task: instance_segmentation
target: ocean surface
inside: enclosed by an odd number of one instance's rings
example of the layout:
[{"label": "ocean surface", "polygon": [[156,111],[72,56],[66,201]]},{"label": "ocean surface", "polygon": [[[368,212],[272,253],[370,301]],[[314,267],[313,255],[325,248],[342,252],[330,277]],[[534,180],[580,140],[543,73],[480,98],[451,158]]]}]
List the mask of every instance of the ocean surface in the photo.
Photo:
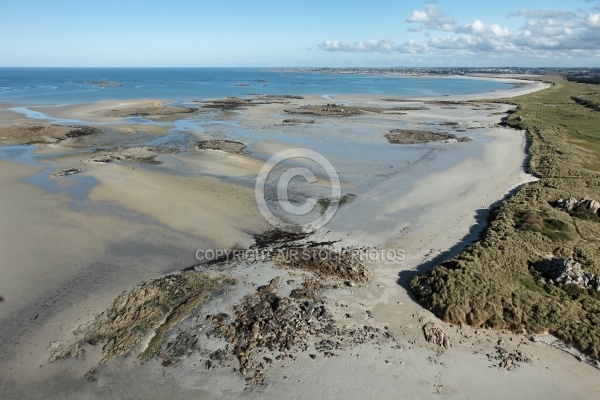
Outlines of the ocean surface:
[{"label": "ocean surface", "polygon": [[261,94],[316,95],[324,96],[349,93],[400,96],[438,96],[477,93],[510,88],[511,85],[502,82],[456,77],[437,78],[433,77],[415,77],[369,74],[343,74],[312,72],[291,72],[260,68],[0,68],[0,101],[25,105],[40,104],[69,104],[107,100],[134,99],[166,99],[181,102],[200,99]]},{"label": "ocean surface", "polygon": [[[218,138],[244,142],[246,153],[260,160],[266,160],[273,155],[261,147],[262,143],[278,142],[293,147],[309,148],[322,154],[343,172],[342,181],[352,183],[354,194],[361,195],[392,179],[401,179],[404,186],[432,172],[449,168],[458,161],[481,153],[486,137],[476,129],[468,130],[474,141],[450,148],[436,143],[414,146],[391,145],[377,133],[375,138],[366,137],[364,125],[347,124],[342,127],[326,119],[319,124],[328,134],[318,131],[295,130],[283,127],[268,131],[245,126],[230,115],[225,118],[219,110],[187,115],[174,121],[156,121],[140,117],[127,117],[122,121],[94,122],[56,117],[44,111],[55,106],[109,100],[142,99],[170,100],[180,105],[198,99],[267,94],[334,96],[338,94],[370,94],[384,97],[405,98],[476,93],[510,88],[511,85],[496,81],[455,77],[415,77],[367,74],[341,74],[314,72],[292,72],[250,68],[0,68],[0,102],[10,103],[9,107],[0,107],[19,113],[32,120],[41,120],[51,124],[110,126],[133,124],[137,126],[162,126],[168,130],[160,135],[141,132],[124,135],[109,129],[100,134],[82,138],[46,153],[36,145],[0,146],[0,159],[37,167],[39,171],[23,180],[52,193],[63,193],[79,208],[86,206],[87,195],[98,182],[86,173],[68,176],[57,181],[52,175],[63,157],[90,157],[98,151],[110,151],[115,148],[130,148],[149,147],[160,150],[159,164],[137,163],[137,167],[187,175],[205,174],[253,187],[254,179],[228,177],[227,171],[201,169],[186,157],[200,133],[207,138],[218,132]],[[446,120],[441,117],[421,121],[434,126]],[[302,186],[297,192],[299,198],[313,189]],[[420,165],[417,170],[410,165]]]}]

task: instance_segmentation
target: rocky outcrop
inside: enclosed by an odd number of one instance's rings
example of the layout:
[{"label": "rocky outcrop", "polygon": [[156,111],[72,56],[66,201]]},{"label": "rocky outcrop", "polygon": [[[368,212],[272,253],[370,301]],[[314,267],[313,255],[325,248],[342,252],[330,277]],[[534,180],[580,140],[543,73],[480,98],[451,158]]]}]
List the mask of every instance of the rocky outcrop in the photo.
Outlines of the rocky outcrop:
[{"label": "rocky outcrop", "polygon": [[107,154],[91,157],[83,162],[87,162],[108,163],[114,161],[130,161],[150,163],[159,163],[155,159],[159,154],[159,149],[148,147],[134,147],[130,148],[120,148],[112,150]]},{"label": "rocky outcrop", "polygon": [[505,348],[500,345],[495,346],[496,354],[487,354],[488,359],[491,361],[496,361],[498,364],[493,365],[499,369],[512,370],[519,367],[521,363],[526,363],[531,364],[531,359],[523,354],[520,350],[516,350],[516,352],[512,353],[508,352]]},{"label": "rocky outcrop", "polygon": [[64,176],[68,176],[78,174],[82,172],[83,170],[79,168],[69,168],[71,169],[67,169],[59,171],[53,174],[55,176],[59,177]]},{"label": "rocky outcrop", "polygon": [[449,338],[440,327],[435,325],[432,321],[428,322],[422,327],[425,339],[428,343],[432,343],[444,348],[444,349],[448,349],[452,346]]},{"label": "rocky outcrop", "polygon": [[324,306],[322,301],[302,301],[286,297],[281,297],[275,294],[280,284],[281,277],[277,277],[267,285],[259,288],[254,294],[248,296],[238,305],[234,309],[235,317],[231,321],[228,315],[224,314],[213,315],[208,317],[216,329],[215,333],[220,335],[228,341],[233,347],[233,353],[239,362],[241,375],[248,376],[248,383],[261,383],[264,379],[265,363],[254,356],[265,351],[284,353],[297,348],[305,351],[308,347],[306,341],[308,335],[313,335],[324,330],[334,332],[335,328],[331,316]]},{"label": "rocky outcrop", "polygon": [[292,118],[290,119],[284,119],[283,122],[285,124],[310,124],[314,123],[314,120],[310,119]]},{"label": "rocky outcrop", "polygon": [[594,215],[600,216],[600,203],[586,196],[578,200],[574,196],[567,199],[558,199],[554,204],[554,206],[568,212],[582,212]]},{"label": "rocky outcrop", "polygon": [[277,95],[271,94],[269,95],[265,95],[261,96],[262,98],[269,99],[285,100],[290,99],[304,99],[304,97],[299,95]]},{"label": "rocky outcrop", "polygon": [[204,109],[216,109],[224,111],[231,111],[260,105],[275,104],[287,104],[289,99],[301,99],[304,97],[289,95],[256,95],[256,97],[249,98],[231,97],[220,99],[199,100],[195,100],[192,102],[202,104]]},{"label": "rocky outcrop", "polygon": [[238,153],[242,152],[246,145],[240,142],[228,140],[208,140],[204,141],[196,142],[196,148],[200,149],[219,150],[230,153]]},{"label": "rocky outcrop", "polygon": [[553,258],[553,259],[539,261],[533,266],[537,271],[541,272],[544,277],[555,284],[571,284],[576,285],[583,289],[589,290],[600,291],[600,276],[584,271],[579,263],[572,259]]},{"label": "rocky outcrop", "polygon": [[385,136],[391,144],[420,144],[432,142],[467,142],[472,140],[467,137],[458,137],[452,134],[434,132],[418,130],[392,129]]},{"label": "rocky outcrop", "polygon": [[83,359],[85,354],[84,350],[80,347],[80,343],[76,342],[68,346],[64,341],[52,341],[48,347],[48,351],[50,352],[49,362],[53,362],[62,359],[68,358],[72,358]]},{"label": "rocky outcrop", "polygon": [[[266,285],[258,288],[255,293],[246,296],[233,310],[234,317],[224,313],[206,316],[213,326],[208,335],[227,340],[227,346],[214,352],[207,361],[207,368],[211,369],[221,364],[230,356],[237,358],[239,365],[239,372],[246,377],[247,384],[264,383],[269,364],[288,358],[295,358],[297,353],[307,351],[311,346],[325,357],[336,356],[335,352],[348,347],[373,341],[383,343],[396,340],[392,333],[370,326],[340,326],[336,324],[320,293],[321,287],[314,286],[315,282],[309,278],[304,281],[302,293],[298,292],[287,297],[277,293],[281,283],[281,277],[276,277]],[[315,359],[317,354],[309,354],[310,358]]]},{"label": "rocky outcrop", "polygon": [[156,116],[168,116],[198,112],[198,108],[188,107],[165,107],[159,102],[155,102],[152,107],[147,107],[124,109],[113,109],[105,113],[104,116],[113,117],[132,117],[137,116],[141,117]]},{"label": "rocky outcrop", "polygon": [[371,277],[371,272],[364,264],[358,255],[353,250],[339,252],[329,249],[316,247],[312,248],[308,247],[290,247],[277,252],[273,259],[275,265],[281,268],[296,269],[312,272],[323,278],[333,278],[343,280],[355,284],[363,284],[368,282]]},{"label": "rocky outcrop", "polygon": [[242,98],[234,97],[224,99],[204,100],[197,100],[193,102],[203,103],[203,108],[223,110],[224,111],[238,110],[238,109],[251,106],[255,106],[262,103],[258,103],[253,99]]},{"label": "rocky outcrop", "polygon": [[98,128],[81,125],[34,124],[17,124],[17,125],[0,126],[0,145],[25,144],[55,144],[67,139],[75,139],[86,136],[97,134],[103,132]]},{"label": "rocky outcrop", "polygon": [[345,106],[332,103],[329,103],[325,105],[308,105],[293,109],[286,109],[285,112],[295,114],[325,116],[351,116],[360,115],[369,112],[381,113],[386,109],[367,107]]},{"label": "rocky outcrop", "polygon": [[122,293],[108,310],[98,316],[91,322],[80,327],[76,333],[83,335],[83,341],[93,345],[103,343],[104,362],[113,357],[123,355],[142,342],[145,337],[153,336],[144,352],[140,354],[141,361],[146,361],[159,351],[164,333],[169,329],[188,315],[190,311],[199,305],[213,293],[225,284],[232,284],[231,279],[221,278],[211,278],[205,275],[189,271],[146,282],[131,291]]},{"label": "rocky outcrop", "polygon": [[100,133],[102,131],[99,129],[94,127],[88,126],[65,126],[70,129],[68,131],[65,135],[68,138],[78,138],[83,136],[87,136]]}]

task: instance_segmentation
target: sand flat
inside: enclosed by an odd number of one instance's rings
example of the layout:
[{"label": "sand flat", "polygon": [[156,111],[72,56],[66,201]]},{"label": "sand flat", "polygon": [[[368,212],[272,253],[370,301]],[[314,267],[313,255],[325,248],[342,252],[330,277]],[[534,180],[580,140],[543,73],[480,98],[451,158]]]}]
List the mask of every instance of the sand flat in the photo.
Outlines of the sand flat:
[{"label": "sand flat", "polygon": [[[84,175],[96,180],[87,197],[79,201],[67,190],[50,193],[21,181],[38,169],[1,161],[0,178],[6,191],[2,203],[2,236],[11,239],[2,249],[2,280],[0,285],[2,330],[0,388],[7,398],[80,398],[83,392],[92,398],[141,396],[160,399],[175,392],[183,398],[258,398],[271,397],[322,398],[407,397],[411,398],[478,397],[484,392],[491,398],[521,397],[584,398],[598,396],[598,370],[555,348],[529,341],[527,336],[444,324],[414,301],[406,286],[418,267],[441,255],[459,251],[482,230],[488,209],[514,186],[531,179],[523,173],[524,133],[495,126],[509,106],[500,105],[481,107],[465,104],[453,108],[417,101],[425,110],[408,111],[404,115],[382,114],[334,118],[318,117],[314,123],[282,127],[286,107],[332,102],[385,108],[394,105],[374,96],[292,99],[288,104],[267,104],[245,109],[187,132],[191,141],[211,137],[238,140],[248,146],[248,154],[237,155],[211,150],[195,150],[171,153],[157,145],[159,164],[145,164],[137,160],[119,160],[106,163],[89,162],[90,154],[80,152],[42,160],[56,170],[82,165]],[[358,195],[354,201],[342,207],[324,230],[315,232],[315,240],[337,241],[336,247],[352,245],[403,251],[404,260],[370,260],[373,277],[369,285],[326,290],[325,301],[339,323],[364,324],[391,331],[397,338],[396,344],[368,343],[338,351],[335,356],[310,358],[309,352],[298,352],[295,360],[287,359],[269,368],[266,384],[247,387],[243,377],[230,366],[206,370],[203,359],[197,352],[174,367],[165,368],[155,359],[140,367],[134,357],[116,359],[101,367],[94,382],[85,381],[84,374],[101,359],[97,348],[88,346],[85,360],[68,359],[48,364],[48,346],[55,341],[73,342],[72,331],[108,307],[119,293],[143,281],[194,265],[194,250],[252,245],[251,233],[269,228],[254,204],[253,178],[266,158],[282,149],[312,145],[333,162],[341,176],[344,190]],[[190,329],[210,312],[228,311],[243,296],[278,275],[298,280],[298,272],[276,269],[271,262],[235,263],[222,269],[240,281],[239,287],[184,321],[177,329]],[[460,123],[461,135],[474,137],[471,143],[433,144],[428,147],[395,147],[382,136],[392,128],[453,130],[441,124],[448,121]],[[119,104],[113,102],[64,108],[53,116],[102,122],[96,115]],[[495,347],[501,339],[509,352],[522,351],[531,361],[511,371],[496,366]],[[453,344],[448,350],[424,341],[422,325],[431,320],[445,331]],[[508,93],[488,93],[475,96],[437,99],[447,101],[499,97]],[[543,83],[513,89],[512,96],[545,87]],[[56,154],[57,149],[40,147],[39,154]],[[91,137],[76,143],[78,149],[85,148]],[[73,149],[73,143],[60,143],[58,149]],[[150,100],[135,105],[148,106]]]}]

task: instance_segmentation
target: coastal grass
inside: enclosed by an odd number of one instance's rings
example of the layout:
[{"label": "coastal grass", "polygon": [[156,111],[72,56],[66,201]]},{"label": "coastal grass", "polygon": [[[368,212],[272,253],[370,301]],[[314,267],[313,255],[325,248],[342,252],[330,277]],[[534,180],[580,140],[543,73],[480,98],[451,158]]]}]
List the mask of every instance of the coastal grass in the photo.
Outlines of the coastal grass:
[{"label": "coastal grass", "polygon": [[526,184],[492,212],[488,226],[480,241],[450,260],[412,280],[410,286],[420,302],[444,320],[452,323],[536,333],[550,332],[595,358],[600,358],[600,292],[585,290],[575,285],[555,285],[543,279],[531,265],[547,257],[572,258],[579,262],[587,272],[600,274],[600,222],[596,216],[580,213],[569,213],[551,206],[557,199],[588,196],[600,201],[600,113],[588,104],[599,102],[600,86],[570,82],[558,76],[544,78],[552,80],[553,86],[545,90],[504,101],[518,106],[506,119],[506,125],[527,131],[529,146],[528,171],[538,177],[539,181]]}]

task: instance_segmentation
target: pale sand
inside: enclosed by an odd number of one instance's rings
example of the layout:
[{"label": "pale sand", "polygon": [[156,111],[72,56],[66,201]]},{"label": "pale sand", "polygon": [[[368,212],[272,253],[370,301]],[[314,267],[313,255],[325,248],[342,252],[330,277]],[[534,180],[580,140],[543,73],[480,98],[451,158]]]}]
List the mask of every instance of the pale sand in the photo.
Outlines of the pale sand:
[{"label": "pale sand", "polygon": [[103,114],[113,109],[143,108],[152,107],[156,101],[166,104],[169,102],[163,99],[150,100],[145,99],[140,99],[136,100],[108,101],[63,106],[47,108],[43,111],[56,118],[69,118],[78,119],[91,122],[110,122],[122,120],[122,118],[105,116]]},{"label": "pale sand", "polygon": [[159,223],[177,231],[185,232],[196,237],[205,237],[214,241],[213,248],[230,248],[236,245],[248,246],[252,241],[246,232],[260,232],[266,228],[266,223],[262,221],[253,201],[254,188],[243,187],[223,184],[217,179],[209,177],[181,177],[164,174],[149,173],[124,166],[109,164],[96,169],[92,174],[103,183],[92,191],[90,199],[95,202],[107,203],[116,202],[138,213],[152,217]]},{"label": "pale sand", "polygon": [[[517,184],[528,179],[520,170],[524,157],[524,134],[511,130],[491,127],[501,116],[472,111],[465,107],[450,109],[434,107],[400,116],[403,124],[418,126],[423,119],[458,120],[477,128],[488,141],[480,154],[451,164],[447,170],[427,171],[427,163],[412,166],[342,209],[319,238],[344,238],[342,245],[357,244],[404,250],[407,258],[400,262],[374,262],[375,277],[369,286],[327,292],[329,306],[337,313],[338,304],[346,304],[354,322],[387,327],[399,337],[402,350],[370,345],[337,353],[339,357],[310,359],[307,352],[298,354],[298,360],[278,363],[270,370],[267,385],[244,389],[243,377],[228,369],[207,370],[201,365],[194,366],[195,356],[174,368],[163,368],[156,360],[139,367],[133,357],[111,361],[98,376],[98,382],[86,382],[82,375],[99,360],[98,350],[90,347],[85,361],[71,360],[48,364],[48,345],[55,340],[72,341],[71,331],[107,307],[119,293],[135,284],[192,265],[195,249],[251,244],[247,231],[259,231],[267,227],[255,208],[252,185],[242,186],[214,178],[252,178],[263,163],[254,158],[215,151],[192,151],[193,157],[174,157],[190,169],[210,176],[183,177],[119,164],[88,165],[85,172],[100,182],[91,193],[90,208],[69,207],[70,201],[64,195],[50,194],[19,181],[35,169],[1,162],[0,185],[5,188],[0,206],[2,244],[0,294],[6,300],[0,304],[2,324],[0,336],[0,392],[3,398],[312,398],[435,398],[472,398],[543,397],[549,399],[598,397],[598,370],[557,349],[528,341],[524,335],[451,327],[439,321],[412,299],[406,286],[416,267],[443,253],[448,257],[478,235],[488,208]],[[253,150],[264,155],[295,146],[294,138],[319,135],[312,126],[286,127],[291,143],[278,136],[273,124],[288,116],[281,113],[282,106],[273,104],[244,110],[239,123],[263,133]],[[501,337],[511,352],[518,347],[534,361],[512,371],[498,370],[486,356]],[[430,319],[443,326],[455,346],[441,354],[423,340],[421,318]],[[394,116],[385,117],[374,125],[365,117],[343,133],[345,140],[360,145],[361,141],[386,141],[379,135],[369,135],[365,127],[386,129]],[[267,264],[230,271],[262,285],[275,275],[285,273]],[[375,97],[345,96],[331,102],[366,102],[370,105],[394,106]],[[87,105],[73,115],[65,109],[62,118],[95,118],[96,108]],[[325,133],[343,126],[344,119],[322,121]],[[79,160],[76,156],[59,161],[56,167],[70,167]],[[308,98],[296,104],[323,103],[324,99]],[[230,301],[251,290],[247,287],[231,295]],[[542,87],[517,88],[513,94]],[[372,311],[373,319],[367,319],[366,310]],[[115,105],[101,104],[103,110]]]}]

